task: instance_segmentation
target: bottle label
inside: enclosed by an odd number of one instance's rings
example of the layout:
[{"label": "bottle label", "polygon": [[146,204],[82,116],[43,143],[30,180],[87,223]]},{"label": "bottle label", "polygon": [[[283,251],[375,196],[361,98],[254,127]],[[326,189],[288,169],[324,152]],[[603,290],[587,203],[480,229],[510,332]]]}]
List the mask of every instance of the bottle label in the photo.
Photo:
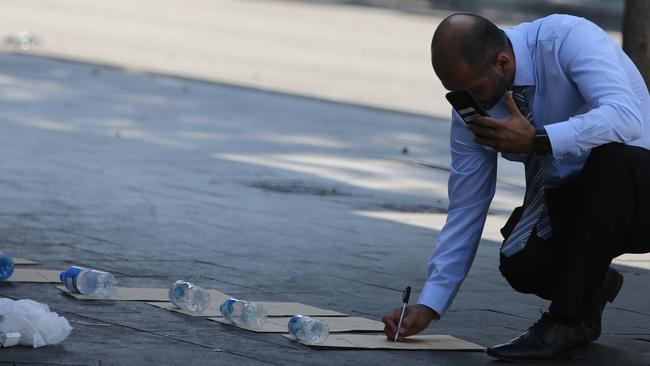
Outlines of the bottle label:
[{"label": "bottle label", "polygon": [[86,269],[79,267],[73,266],[68,269],[60,274],[60,280],[68,290],[75,292],[80,293],[80,292],[77,286],[77,278],[80,273]]}]

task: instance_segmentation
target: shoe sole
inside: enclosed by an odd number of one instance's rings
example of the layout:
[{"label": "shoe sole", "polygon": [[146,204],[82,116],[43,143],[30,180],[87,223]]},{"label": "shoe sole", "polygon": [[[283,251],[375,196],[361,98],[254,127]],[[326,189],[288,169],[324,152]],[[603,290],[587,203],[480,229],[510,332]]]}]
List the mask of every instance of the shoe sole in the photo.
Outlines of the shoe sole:
[{"label": "shoe sole", "polygon": [[587,355],[588,347],[584,347],[572,350],[560,356],[552,358],[533,358],[535,359],[527,358],[514,358],[504,357],[496,354],[489,348],[485,351],[488,355],[499,360],[509,362],[523,362],[521,361],[530,362],[541,362],[559,360],[569,359],[578,360],[585,359]]}]

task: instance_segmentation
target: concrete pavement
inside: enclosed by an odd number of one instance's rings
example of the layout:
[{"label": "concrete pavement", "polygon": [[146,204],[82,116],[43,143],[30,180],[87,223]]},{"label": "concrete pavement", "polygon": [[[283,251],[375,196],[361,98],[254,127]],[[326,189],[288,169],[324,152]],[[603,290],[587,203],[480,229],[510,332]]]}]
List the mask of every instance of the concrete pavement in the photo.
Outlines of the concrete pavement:
[{"label": "concrete pavement", "polygon": [[[399,304],[401,289],[410,284],[418,291],[426,275],[426,262],[438,231],[394,219],[444,214],[446,170],[421,167],[401,154],[401,146],[408,145],[420,159],[438,153],[448,124],[423,117],[272,93],[24,55],[1,54],[0,160],[5,174],[0,182],[2,248],[13,255],[40,261],[45,268],[62,269],[74,263],[115,272],[121,285],[163,287],[182,277],[236,296],[259,300],[294,301],[376,319]],[[315,364],[457,365],[492,363],[484,353],[352,351],[315,351],[275,335],[258,335],[151,307],[143,303],[79,302],[60,293],[52,284],[0,284],[2,296],[40,300],[71,320],[74,332],[63,344],[34,350],[22,347],[2,350],[0,359],[3,363],[84,365],[137,364]],[[483,240],[475,263],[449,314],[425,332],[458,336],[485,346],[512,338],[535,321],[546,302],[513,292],[497,272],[498,241]],[[604,335],[585,360],[571,365],[640,365],[649,363],[650,315],[647,311],[648,270],[620,265],[627,282],[618,300],[605,312]],[[520,196],[521,187],[499,183],[499,195],[492,208],[492,217],[504,216]]]}]

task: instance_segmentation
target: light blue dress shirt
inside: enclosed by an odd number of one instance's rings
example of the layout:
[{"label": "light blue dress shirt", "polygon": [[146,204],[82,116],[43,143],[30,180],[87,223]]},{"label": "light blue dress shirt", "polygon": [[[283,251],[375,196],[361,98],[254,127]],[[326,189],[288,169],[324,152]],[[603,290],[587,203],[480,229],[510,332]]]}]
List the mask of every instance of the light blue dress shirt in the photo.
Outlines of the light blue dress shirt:
[{"label": "light blue dress shirt", "polygon": [[[650,149],[650,97],[642,76],[631,61],[603,30],[585,19],[564,15],[554,15],[529,23],[524,23],[504,31],[512,43],[516,64],[514,85],[529,87],[529,102],[536,126],[546,128],[554,152],[541,161],[546,183],[550,186],[558,185],[580,172],[592,148],[611,142],[618,142]],[[493,149],[474,142],[474,135],[456,113],[452,112],[450,147],[452,159],[448,184],[449,203],[447,220],[439,235],[437,244],[428,264],[428,277],[418,301],[443,316],[451,304],[474,259],[491,201],[495,192],[498,153]],[[503,99],[488,113],[495,118],[506,118],[508,113]],[[507,160],[524,161],[525,154],[502,154]]]}]

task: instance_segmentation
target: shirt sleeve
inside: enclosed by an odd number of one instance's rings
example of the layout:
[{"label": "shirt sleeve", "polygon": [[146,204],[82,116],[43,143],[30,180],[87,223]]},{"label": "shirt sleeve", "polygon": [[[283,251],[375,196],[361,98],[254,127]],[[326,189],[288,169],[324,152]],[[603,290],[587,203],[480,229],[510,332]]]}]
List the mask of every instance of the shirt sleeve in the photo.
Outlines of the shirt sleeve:
[{"label": "shirt sleeve", "polygon": [[428,306],[442,317],[451,304],[473,261],[479,243],[489,207],[495,192],[497,153],[493,150],[487,148],[474,142],[474,135],[454,112],[452,120],[450,149],[452,158],[448,187],[449,203],[447,220],[439,235],[437,245],[428,263],[428,277],[417,303]]},{"label": "shirt sleeve", "polygon": [[642,123],[640,102],[634,91],[623,65],[623,55],[619,48],[602,29],[588,21],[582,19],[572,25],[565,36],[558,51],[558,61],[568,77],[573,81],[590,109],[587,113],[574,116],[566,121],[545,125],[552,147],[553,155],[557,160],[572,156],[578,156],[595,147],[612,142],[628,142],[642,136]]}]

